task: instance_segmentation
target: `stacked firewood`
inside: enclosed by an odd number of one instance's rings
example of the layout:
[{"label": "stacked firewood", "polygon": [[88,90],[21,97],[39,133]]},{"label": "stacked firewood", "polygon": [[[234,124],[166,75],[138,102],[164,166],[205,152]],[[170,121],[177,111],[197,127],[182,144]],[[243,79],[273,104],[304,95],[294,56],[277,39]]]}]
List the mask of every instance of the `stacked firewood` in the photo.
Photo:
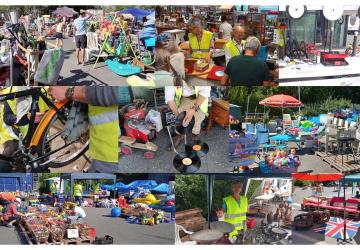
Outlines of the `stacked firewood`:
[{"label": "stacked firewood", "polygon": [[[176,224],[183,226],[186,230],[193,232],[199,231],[205,228],[207,223],[205,218],[203,217],[202,213],[202,209],[198,208],[193,208],[195,209],[191,209],[182,211],[177,211],[175,216],[176,220]],[[182,231],[180,235],[182,238]]]}]

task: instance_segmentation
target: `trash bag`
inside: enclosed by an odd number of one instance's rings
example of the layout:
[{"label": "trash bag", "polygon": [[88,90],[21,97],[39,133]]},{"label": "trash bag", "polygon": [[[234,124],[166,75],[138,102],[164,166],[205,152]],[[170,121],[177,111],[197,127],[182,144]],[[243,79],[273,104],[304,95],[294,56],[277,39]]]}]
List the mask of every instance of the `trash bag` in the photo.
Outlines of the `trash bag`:
[{"label": "trash bag", "polygon": [[156,126],[156,131],[159,132],[161,131],[163,127],[162,122],[161,116],[160,112],[154,110],[150,110],[146,116],[145,119],[146,122],[150,122]]},{"label": "trash bag", "polygon": [[61,49],[48,49],[50,50],[45,50],[45,51],[39,64],[34,76],[35,80],[36,81],[41,83],[45,85],[56,85],[64,62],[64,51]]}]

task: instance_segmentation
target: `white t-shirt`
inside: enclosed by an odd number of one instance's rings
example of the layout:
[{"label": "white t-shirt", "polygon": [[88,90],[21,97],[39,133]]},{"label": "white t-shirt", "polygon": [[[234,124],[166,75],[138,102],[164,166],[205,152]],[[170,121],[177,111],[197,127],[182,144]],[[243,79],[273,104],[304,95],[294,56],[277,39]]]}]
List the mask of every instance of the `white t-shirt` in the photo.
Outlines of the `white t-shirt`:
[{"label": "white t-shirt", "polygon": [[86,217],[86,213],[85,213],[84,209],[78,206],[76,206],[74,212],[75,210],[75,216],[77,216],[81,218],[85,218]]},{"label": "white t-shirt", "polygon": [[[172,86],[166,86],[165,89],[165,100],[167,104],[170,101],[174,100],[176,89],[178,87]],[[183,88],[182,96],[187,97],[191,96],[196,94],[195,89],[195,87],[188,86],[184,81],[183,84],[182,88]],[[199,90],[199,95],[203,96],[205,98],[210,98],[211,88],[210,86],[197,86],[198,92]]]},{"label": "white t-shirt", "polygon": [[223,33],[223,39],[227,41],[231,39],[232,28],[231,24],[230,24],[226,21],[222,23],[219,28],[219,32]]}]

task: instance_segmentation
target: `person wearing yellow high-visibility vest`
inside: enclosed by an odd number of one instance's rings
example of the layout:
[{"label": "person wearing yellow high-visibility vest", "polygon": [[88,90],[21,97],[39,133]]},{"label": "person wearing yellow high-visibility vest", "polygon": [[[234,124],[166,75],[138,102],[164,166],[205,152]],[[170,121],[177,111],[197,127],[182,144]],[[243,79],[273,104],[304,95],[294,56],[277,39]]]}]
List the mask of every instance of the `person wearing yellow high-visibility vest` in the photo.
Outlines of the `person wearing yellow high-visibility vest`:
[{"label": "person wearing yellow high-visibility vest", "polygon": [[218,209],[216,212],[218,219],[229,223],[234,225],[235,229],[229,234],[229,238],[233,239],[232,238],[237,235],[239,231],[246,230],[246,218],[247,220],[246,214],[248,210],[248,200],[246,196],[241,195],[243,183],[239,182],[234,182],[232,185],[232,195],[227,196],[223,200],[223,205],[222,209]]},{"label": "person wearing yellow high-visibility vest", "polygon": [[88,171],[91,172],[116,173],[123,172],[119,163],[119,147],[118,136],[120,133],[118,109],[118,103],[123,102],[122,98],[121,87],[116,87],[94,86],[90,87],[84,86],[69,87],[61,86],[57,86],[53,87],[50,87],[49,92],[56,101],[64,101],[69,100],[88,104],[89,130],[90,139],[89,154],[92,159],[91,166]]},{"label": "person wearing yellow high-visibility vest", "polygon": [[232,57],[240,55],[243,53],[244,42],[245,33],[245,29],[243,26],[237,25],[233,27],[232,35],[232,39],[229,40],[224,46],[225,57],[226,63],[227,64]]},{"label": "person wearing yellow high-visibility vest", "polygon": [[81,206],[83,202],[82,198],[83,194],[83,187],[79,181],[77,184],[76,182],[73,188],[73,195],[75,199],[75,202]]},{"label": "person wearing yellow high-visibility vest", "polygon": [[189,20],[188,25],[187,23],[189,33],[188,38],[189,36],[189,42],[191,57],[195,59],[203,59],[209,62],[211,61],[213,52],[214,44],[214,40],[213,33],[209,31],[203,29],[201,20],[197,17],[193,17],[193,18]]},{"label": "person wearing yellow high-visibility vest", "polygon": [[[2,103],[0,110],[0,144],[3,144],[4,149],[2,153],[4,156],[9,157],[18,149],[19,141],[19,136],[21,135],[23,139],[28,135],[29,120],[28,116],[29,114],[30,102],[25,101],[24,98],[17,98],[12,100],[8,100]],[[20,91],[26,90],[27,87],[11,87],[1,90],[0,93],[3,95]],[[38,108],[38,113],[45,113],[48,109],[48,107],[44,101],[41,98],[37,104]]]},{"label": "person wearing yellow high-visibility vest", "polygon": [[[188,86],[184,80],[182,86],[169,86],[165,87],[165,100],[172,112],[177,116],[182,112],[186,112],[183,124],[189,124],[194,116],[195,122],[192,131],[193,136],[193,140],[198,140],[200,136],[201,129],[201,125],[208,113],[208,101],[210,97],[211,87],[209,86]],[[178,136],[175,141],[175,148],[180,144],[182,137]]]}]

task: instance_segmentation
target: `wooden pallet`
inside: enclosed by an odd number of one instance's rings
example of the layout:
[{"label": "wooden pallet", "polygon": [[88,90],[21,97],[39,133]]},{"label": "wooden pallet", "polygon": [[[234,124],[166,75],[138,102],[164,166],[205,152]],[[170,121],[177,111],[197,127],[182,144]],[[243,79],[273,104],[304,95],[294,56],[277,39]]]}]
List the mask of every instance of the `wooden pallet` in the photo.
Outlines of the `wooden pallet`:
[{"label": "wooden pallet", "polygon": [[[329,212],[331,216],[336,217],[338,217],[343,218],[344,214],[344,210],[343,209],[339,210],[332,210],[327,208],[319,207],[316,205],[312,205],[306,204],[308,205],[304,205],[304,210],[307,211],[325,211]],[[347,218],[351,218],[357,220],[359,220],[360,218],[360,213],[354,212],[346,212],[347,214]]]},{"label": "wooden pallet", "polygon": [[74,239],[64,239],[60,241],[57,241],[53,240],[50,236],[47,241],[43,242],[39,242],[32,233],[28,230],[21,224],[18,225],[20,235],[23,236],[23,237],[28,245],[75,245],[90,244],[93,242],[93,238],[84,237],[82,236],[78,238]]},{"label": "wooden pallet", "polygon": [[360,172],[360,158],[356,156],[355,157],[355,161],[357,162],[354,162],[354,158],[351,154],[343,156],[343,164],[341,159],[341,155],[336,156],[334,155],[328,155],[323,152],[316,151],[316,155],[318,156],[325,162],[329,164],[330,166],[331,167],[342,173],[347,174],[355,173]]}]

